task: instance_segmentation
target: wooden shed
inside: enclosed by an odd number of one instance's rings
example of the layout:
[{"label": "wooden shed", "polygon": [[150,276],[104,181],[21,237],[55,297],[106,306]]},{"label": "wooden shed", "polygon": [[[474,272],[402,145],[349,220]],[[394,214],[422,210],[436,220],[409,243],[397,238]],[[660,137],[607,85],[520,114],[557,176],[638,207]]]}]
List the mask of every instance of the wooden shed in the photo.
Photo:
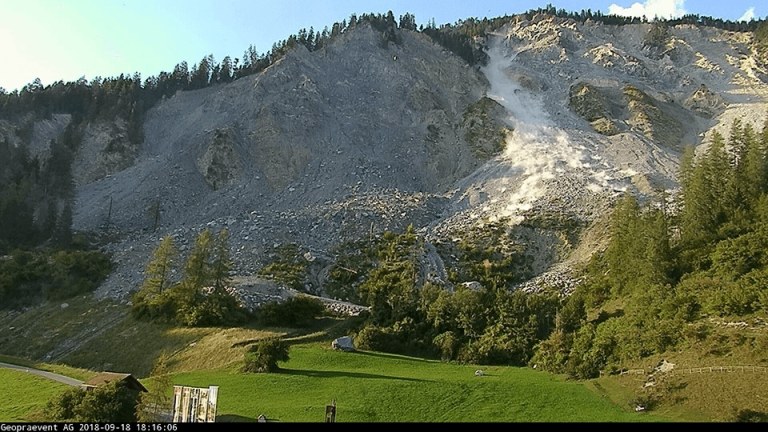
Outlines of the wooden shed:
[{"label": "wooden shed", "polygon": [[88,390],[116,381],[121,381],[125,383],[128,388],[142,392],[149,392],[131,373],[102,372],[82,384],[81,387]]}]

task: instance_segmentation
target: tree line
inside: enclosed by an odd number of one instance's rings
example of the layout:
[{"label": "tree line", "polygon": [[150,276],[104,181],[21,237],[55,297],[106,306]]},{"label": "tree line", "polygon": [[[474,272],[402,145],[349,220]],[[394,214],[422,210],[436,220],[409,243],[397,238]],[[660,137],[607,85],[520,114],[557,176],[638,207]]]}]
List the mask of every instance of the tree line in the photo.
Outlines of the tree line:
[{"label": "tree line", "polygon": [[726,20],[710,16],[704,16],[697,14],[685,14],[678,18],[640,17],[609,14],[604,14],[599,10],[583,9],[577,12],[573,11],[568,11],[564,8],[558,9],[550,3],[542,8],[531,9],[522,14],[528,20],[538,14],[544,14],[561,18],[570,19],[582,23],[588,20],[599,22],[608,25],[623,25],[652,22],[652,21],[665,23],[669,26],[684,24],[712,27],[724,30],[742,32],[755,31],[765,23],[764,19],[745,21]]},{"label": "tree line", "polygon": [[[623,363],[665,351],[685,341],[693,342],[705,340],[710,330],[702,318],[717,317],[732,319],[768,314],[768,255],[763,247],[768,243],[768,123],[759,131],[737,120],[732,123],[728,140],[715,131],[706,151],[695,157],[692,149],[686,150],[681,167],[680,211],[668,208],[663,200],[640,205],[634,197],[626,196],[614,210],[611,222],[611,241],[603,252],[594,256],[589,265],[585,281],[568,300],[564,308],[573,319],[560,318],[553,333],[539,347],[534,362],[545,369],[578,377],[594,377],[601,370],[618,368]],[[597,317],[587,320],[587,310],[601,311]],[[606,306],[612,301],[624,305],[612,310]]]},{"label": "tree line", "polygon": [[[384,14],[365,13],[360,15],[352,14],[349,18],[317,31],[313,27],[300,29],[297,33],[273,44],[270,50],[260,54],[253,44],[245,50],[241,58],[225,57],[218,63],[211,54],[205,56],[198,62],[190,65],[185,61],[180,62],[169,72],[164,71],[142,80],[140,73],[122,74],[117,77],[96,77],[89,81],[84,78],[71,82],[58,81],[45,87],[38,78],[21,88],[10,92],[0,88],[0,118],[13,118],[31,112],[41,117],[46,117],[53,113],[71,113],[76,119],[111,118],[118,115],[129,120],[140,120],[143,113],[164,97],[170,97],[178,90],[193,90],[231,81],[261,72],[298,46],[302,46],[310,51],[321,49],[344,33],[360,25],[367,24],[382,33],[384,41],[401,42],[398,30],[424,31],[449,49],[460,51],[459,47],[465,40],[457,41],[461,36],[443,37],[439,35],[455,32],[452,25],[435,26],[434,21],[427,27],[422,26],[417,30],[415,17],[407,12],[396,20],[392,12]],[[467,32],[458,30],[459,36]]]},{"label": "tree line", "polygon": [[451,292],[424,279],[418,268],[425,246],[411,228],[402,234],[386,233],[371,247],[361,247],[358,254],[349,254],[330,271],[334,292],[371,307],[355,341],[361,348],[429,356],[480,364],[534,364],[543,369],[580,378],[595,377],[602,370],[617,370],[623,364],[664,352],[684,342],[701,342],[711,331],[704,317],[737,318],[768,315],[768,253],[763,249],[768,242],[768,121],[760,131],[737,120],[732,125],[727,139],[715,131],[706,150],[695,157],[692,147],[686,150],[681,162],[681,192],[674,198],[662,193],[659,198],[641,203],[631,194],[619,200],[610,218],[610,240],[605,249],[595,254],[583,272],[583,280],[569,297],[547,290],[533,294],[509,291],[516,267],[494,266],[489,260],[472,255],[482,267],[485,284],[475,289],[461,285]]},{"label": "tree line", "polygon": [[[129,120],[140,120],[141,115],[163,97],[170,97],[178,90],[192,90],[230,81],[261,72],[298,46],[314,51],[322,48],[348,30],[365,23],[382,33],[385,40],[400,43],[399,29],[424,33],[471,64],[483,61],[484,55],[473,46],[473,38],[480,37],[510,21],[510,16],[478,19],[472,18],[438,26],[431,20],[425,25],[417,26],[415,16],[409,13],[402,15],[396,20],[391,10],[384,14],[365,13],[360,15],[352,14],[349,18],[319,30],[302,28],[295,34],[273,44],[271,50],[261,53],[251,44],[240,58],[225,57],[218,63],[210,53],[191,65],[184,61],[177,64],[172,71],[160,73],[142,80],[140,73],[126,74],[108,78],[96,77],[90,81],[83,78],[73,82],[58,81],[45,87],[38,79],[11,93],[0,87],[0,118],[7,118],[31,111],[43,116],[64,112],[91,118],[98,116],[111,117],[117,114]],[[693,14],[687,14],[677,19],[654,19],[667,25],[689,24],[707,26],[733,31],[754,31],[758,39],[768,31],[764,20],[734,21]],[[623,25],[649,21],[643,18],[608,15],[588,9],[573,13],[550,5],[543,8],[532,9],[519,15],[529,19],[540,13],[582,22],[592,20],[611,25]]]},{"label": "tree line", "polygon": [[233,324],[243,322],[246,318],[246,312],[235,297],[227,290],[231,284],[231,270],[233,265],[230,255],[228,241],[228,230],[222,229],[215,237],[210,230],[205,229],[198,235],[194,245],[184,263],[182,272],[176,271],[180,268],[179,253],[171,236],[164,237],[154,252],[145,272],[145,279],[139,290],[135,292],[132,298],[132,314],[139,318],[190,326]]}]

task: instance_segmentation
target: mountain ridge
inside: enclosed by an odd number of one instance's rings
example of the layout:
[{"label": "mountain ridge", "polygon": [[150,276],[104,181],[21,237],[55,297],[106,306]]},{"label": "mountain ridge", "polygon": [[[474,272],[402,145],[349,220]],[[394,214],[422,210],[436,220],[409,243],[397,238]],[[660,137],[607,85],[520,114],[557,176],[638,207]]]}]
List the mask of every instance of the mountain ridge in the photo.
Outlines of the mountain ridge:
[{"label": "mountain ridge", "polygon": [[[163,234],[172,234],[183,243],[203,226],[229,228],[239,272],[253,275],[275,244],[294,243],[325,252],[335,243],[413,224],[428,236],[439,238],[484,221],[509,220],[515,224],[534,214],[558,213],[588,225],[599,219],[623,190],[645,195],[676,188],[677,165],[682,147],[704,143],[713,130],[724,130],[735,117],[757,123],[765,108],[765,71],[751,52],[751,34],[683,24],[671,27],[663,42],[651,50],[645,40],[654,24],[646,23],[617,26],[540,14],[512,17],[506,25],[475,44],[500,48],[490,61],[503,60],[495,80],[513,88],[507,96],[495,94],[488,67],[471,67],[421,33],[398,29],[399,41],[387,39],[370,25],[359,25],[312,52],[300,45],[258,74],[196,90],[180,91],[148,110],[143,121],[144,141],[140,146],[127,145],[128,123],[91,121],[75,158],[77,193],[73,227],[79,231],[110,230],[123,238],[105,248],[115,254],[118,270],[98,293],[122,298],[137,286],[151,248]],[[575,89],[597,95],[588,102],[611,101],[598,115],[578,111]],[[61,134],[69,119],[58,116],[51,127]],[[506,137],[503,151],[493,142],[500,136]],[[546,259],[537,273],[561,258]],[[525,129],[544,118],[538,129]]]}]

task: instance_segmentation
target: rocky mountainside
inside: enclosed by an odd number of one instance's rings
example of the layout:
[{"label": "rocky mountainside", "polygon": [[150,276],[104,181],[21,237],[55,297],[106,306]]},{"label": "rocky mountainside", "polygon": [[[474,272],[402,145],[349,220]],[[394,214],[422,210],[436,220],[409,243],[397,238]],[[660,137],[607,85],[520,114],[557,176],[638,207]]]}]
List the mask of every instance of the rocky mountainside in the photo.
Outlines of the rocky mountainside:
[{"label": "rocky mountainside", "polygon": [[[299,47],[259,74],[199,90],[181,92],[157,104],[145,115],[143,144],[137,149],[126,143],[124,123],[90,125],[73,168],[78,182],[74,229],[107,233],[117,269],[97,293],[120,298],[139,286],[149,254],[163,235],[173,234],[183,251],[202,227],[228,227],[239,276],[253,276],[276,244],[297,243],[314,255],[332,261],[329,250],[334,244],[413,224],[433,245],[422,270],[445,281],[442,247],[489,224],[503,224],[511,242],[526,243],[534,278],[525,285],[532,290],[541,282],[567,288],[571,265],[587,258],[601,242],[600,219],[618,194],[626,190],[643,196],[677,188],[676,173],[682,148],[702,144],[714,128],[725,131],[735,117],[762,126],[768,92],[766,73],[751,51],[751,34],[685,25],[671,27],[663,40],[647,40],[652,24],[613,26],[538,15],[529,20],[517,17],[482,41],[490,61],[483,67],[473,67],[419,33],[400,29],[400,44],[389,41],[366,24],[355,28],[313,53]],[[56,116],[33,129],[43,144],[66,127],[67,116]],[[9,128],[0,123],[0,132],[10,136]]]},{"label": "rocky mountainside", "polygon": [[538,229],[538,235],[523,241],[536,243],[544,239],[544,258],[533,272],[542,276],[526,283],[523,287],[534,289],[542,284],[571,287],[571,267],[592,254],[606,236],[601,218],[617,196],[627,191],[643,197],[666,191],[672,199],[678,185],[676,177],[682,148],[706,144],[706,137],[713,129],[725,133],[735,118],[762,128],[766,105],[765,68],[759,65],[751,49],[751,34],[728,32],[711,28],[683,25],[673,27],[662,41],[648,41],[653,24],[613,26],[588,21],[583,23],[541,15],[529,20],[516,18],[487,39],[490,62],[482,70],[491,84],[486,95],[503,105],[508,114],[506,121],[514,132],[508,135],[504,152],[458,183],[452,198],[454,212],[438,224],[437,236],[461,231],[469,224],[502,218],[518,224],[555,214],[593,228],[582,232],[582,245],[554,240],[566,249],[553,254],[552,240],[559,230]]}]

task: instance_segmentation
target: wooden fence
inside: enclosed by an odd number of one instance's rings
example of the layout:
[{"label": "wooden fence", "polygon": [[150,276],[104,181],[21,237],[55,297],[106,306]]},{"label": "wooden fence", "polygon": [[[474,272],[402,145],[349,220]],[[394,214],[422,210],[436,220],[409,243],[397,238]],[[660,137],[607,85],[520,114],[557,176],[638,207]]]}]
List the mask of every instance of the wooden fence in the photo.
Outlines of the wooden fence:
[{"label": "wooden fence", "polygon": [[[674,369],[668,372],[671,373],[684,373],[689,374],[704,373],[727,372],[753,372],[764,373],[768,372],[768,367],[764,366],[712,366],[710,367],[686,368],[687,369],[679,368]],[[622,370],[618,375],[644,375],[653,373],[653,369],[631,369],[627,370]],[[600,376],[606,374],[600,370]]]},{"label": "wooden fence", "polygon": [[705,367],[682,369],[678,370],[681,372],[690,374],[699,373],[726,372],[768,372],[768,367],[760,366],[714,366],[712,367]]}]

